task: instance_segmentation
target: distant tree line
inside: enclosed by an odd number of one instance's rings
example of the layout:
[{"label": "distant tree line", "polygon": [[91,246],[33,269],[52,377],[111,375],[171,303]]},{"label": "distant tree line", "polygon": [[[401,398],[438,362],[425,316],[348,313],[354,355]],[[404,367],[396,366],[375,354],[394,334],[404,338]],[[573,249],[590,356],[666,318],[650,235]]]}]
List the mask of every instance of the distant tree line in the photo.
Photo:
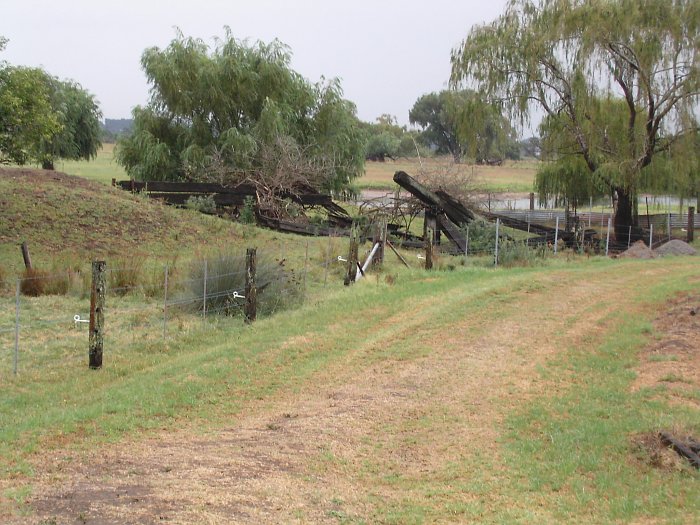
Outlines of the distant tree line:
[{"label": "distant tree line", "polygon": [[389,158],[437,155],[450,155],[455,163],[460,163],[466,156],[477,162],[501,161],[505,159],[518,160],[522,154],[537,157],[539,153],[536,137],[520,144],[514,129],[496,106],[489,104],[474,91],[446,91],[422,95],[415,103],[409,113],[409,122],[420,129],[409,129],[405,126],[399,126],[394,116],[385,114],[377,118],[375,123],[362,123],[366,134],[365,159],[372,161],[384,161]]},{"label": "distant tree line", "polygon": [[102,143],[116,143],[119,138],[123,135],[127,135],[131,133],[134,124],[133,119],[128,119],[125,118],[121,119],[105,119],[102,125]]}]

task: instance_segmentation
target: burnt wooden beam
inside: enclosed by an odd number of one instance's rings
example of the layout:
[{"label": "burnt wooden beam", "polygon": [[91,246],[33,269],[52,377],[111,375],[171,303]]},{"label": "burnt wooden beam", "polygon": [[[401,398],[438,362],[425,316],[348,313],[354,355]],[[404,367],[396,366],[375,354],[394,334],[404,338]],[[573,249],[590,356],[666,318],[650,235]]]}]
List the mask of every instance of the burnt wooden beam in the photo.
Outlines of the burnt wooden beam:
[{"label": "burnt wooden beam", "polygon": [[443,214],[437,216],[437,223],[441,230],[445,233],[446,237],[456,245],[463,254],[466,249],[466,237],[458,227]]},{"label": "burnt wooden beam", "polygon": [[660,432],[659,435],[663,444],[670,447],[680,455],[686,458],[693,467],[700,469],[700,457],[689,447],[666,432]]},{"label": "burnt wooden beam", "polygon": [[476,218],[476,215],[447,194],[442,191],[442,194],[432,191],[420,183],[404,171],[397,171],[394,176],[393,179],[397,184],[408,191],[426,206],[443,211],[451,221],[458,225],[467,224]]},{"label": "burnt wooden beam", "polygon": [[239,193],[255,195],[256,189],[254,185],[250,184],[241,184],[234,186],[226,186],[215,183],[187,182],[159,181],[149,181],[147,182],[126,180],[128,181],[119,181],[115,184],[123,189],[134,191],[163,192],[170,193],[220,193],[222,194]]}]

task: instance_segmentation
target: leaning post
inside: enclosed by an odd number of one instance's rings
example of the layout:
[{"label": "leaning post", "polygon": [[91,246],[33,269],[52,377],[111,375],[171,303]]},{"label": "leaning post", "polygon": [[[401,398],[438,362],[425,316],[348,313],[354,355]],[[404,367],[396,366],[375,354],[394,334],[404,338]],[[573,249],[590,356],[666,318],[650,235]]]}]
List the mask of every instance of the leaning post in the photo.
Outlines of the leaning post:
[{"label": "leaning post", "polygon": [[359,244],[357,227],[353,226],[351,230],[349,251],[347,263],[347,269],[344,281],[344,285],[348,286],[356,281],[358,261]]},{"label": "leaning post", "polygon": [[425,269],[430,271],[433,267],[433,253],[434,249],[433,240],[434,232],[432,228],[427,228],[426,232],[425,251],[426,249],[425,260]]},{"label": "leaning post", "polygon": [[695,207],[688,207],[688,215],[687,238],[687,242],[689,243],[693,242],[694,238],[694,223]]},{"label": "leaning post", "polygon": [[106,289],[106,261],[93,261],[92,266],[92,280],[90,309],[89,328],[89,368],[94,369],[98,369],[102,367],[104,338],[104,313]]},{"label": "leaning post", "polygon": [[256,248],[249,248],[246,252],[246,263],[245,286],[245,308],[244,306],[245,323],[250,324],[256,320],[257,312],[257,290],[255,281],[256,275]]}]

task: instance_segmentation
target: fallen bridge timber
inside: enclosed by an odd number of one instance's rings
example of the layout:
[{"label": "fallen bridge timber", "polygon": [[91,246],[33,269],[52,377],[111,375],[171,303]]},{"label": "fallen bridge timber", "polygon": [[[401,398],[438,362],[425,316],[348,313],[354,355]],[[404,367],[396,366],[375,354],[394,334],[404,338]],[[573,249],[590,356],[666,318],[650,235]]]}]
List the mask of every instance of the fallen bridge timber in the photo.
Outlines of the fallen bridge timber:
[{"label": "fallen bridge timber", "polygon": [[[388,229],[406,247],[423,247],[429,230],[433,232],[433,244],[441,244],[441,233],[449,240],[455,253],[463,253],[467,248],[466,228],[474,221],[500,222],[507,227],[532,234],[528,241],[530,245],[553,243],[557,237],[570,247],[576,243],[576,234],[561,229],[557,232],[555,228],[514,218],[496,213],[470,209],[444,190],[431,190],[403,171],[397,171],[393,178],[394,182],[407,191],[424,206],[424,230],[422,239],[401,230],[398,224],[389,224]],[[250,183],[227,186],[215,183],[156,181],[143,182],[131,180],[113,181],[114,185],[128,191],[144,193],[149,197],[174,205],[185,205],[192,196],[211,196],[218,208],[244,205],[249,197],[256,198],[256,187]],[[283,192],[280,197],[287,198],[304,207],[322,207],[327,213],[327,225],[307,224],[266,216],[257,211],[256,218],[260,225],[283,232],[314,236],[349,236],[353,220],[349,213],[341,206],[334,202],[330,195],[320,193],[308,186],[297,191]],[[584,230],[584,241],[590,242],[595,234],[595,230]]]},{"label": "fallen bridge timber", "polygon": [[[431,229],[434,233],[433,243],[440,243],[440,231],[450,240],[462,254],[467,248],[467,241],[464,228],[476,220],[482,220],[492,222],[498,220],[507,227],[536,235],[528,239],[528,243],[533,245],[553,243],[557,237],[569,246],[576,245],[576,232],[569,232],[546,226],[516,219],[498,213],[471,210],[449,194],[442,190],[432,191],[403,171],[397,171],[393,178],[394,182],[410,193],[425,206],[425,225],[424,236],[428,235],[426,230]],[[595,230],[589,229],[583,231],[583,242],[591,242],[596,234]]]}]

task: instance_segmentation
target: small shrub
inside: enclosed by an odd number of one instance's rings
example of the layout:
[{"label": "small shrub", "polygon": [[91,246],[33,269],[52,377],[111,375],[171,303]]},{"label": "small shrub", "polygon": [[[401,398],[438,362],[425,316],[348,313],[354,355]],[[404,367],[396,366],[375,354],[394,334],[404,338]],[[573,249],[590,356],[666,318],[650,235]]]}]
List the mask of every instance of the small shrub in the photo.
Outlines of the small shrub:
[{"label": "small shrub", "polygon": [[534,264],[538,258],[538,252],[537,248],[531,248],[523,242],[513,241],[503,241],[499,248],[499,264],[505,267],[524,266],[529,266]]},{"label": "small shrub", "polygon": [[185,204],[186,208],[201,212],[201,213],[212,214],[216,213],[216,203],[213,195],[204,195],[202,196],[191,196],[186,200]]},{"label": "small shrub", "polygon": [[255,198],[249,195],[244,198],[244,203],[239,216],[240,221],[244,224],[253,224],[256,222],[255,209]]},{"label": "small shrub", "polygon": [[[237,315],[243,312],[244,299],[234,297],[234,292],[244,295],[246,265],[244,256],[223,253],[206,259],[207,267],[207,311],[212,314],[229,315]],[[284,262],[275,260],[266,254],[258,252],[256,264],[256,282],[258,293],[258,315],[263,316],[292,307],[301,301],[302,291],[300,280],[293,271],[284,267]],[[192,265],[189,277],[189,293],[193,300],[186,302],[190,309],[202,312],[204,305],[204,260],[200,260]]]},{"label": "small shrub", "polygon": [[468,227],[463,228],[463,234],[468,235],[469,249],[469,254],[489,253],[493,254],[495,247],[496,229],[494,225],[482,220],[471,222]]},{"label": "small shrub", "polygon": [[34,268],[33,268],[31,269],[25,269],[22,275],[20,283],[20,291],[22,295],[33,297],[38,297],[46,294],[46,291],[48,283],[48,273]]}]

